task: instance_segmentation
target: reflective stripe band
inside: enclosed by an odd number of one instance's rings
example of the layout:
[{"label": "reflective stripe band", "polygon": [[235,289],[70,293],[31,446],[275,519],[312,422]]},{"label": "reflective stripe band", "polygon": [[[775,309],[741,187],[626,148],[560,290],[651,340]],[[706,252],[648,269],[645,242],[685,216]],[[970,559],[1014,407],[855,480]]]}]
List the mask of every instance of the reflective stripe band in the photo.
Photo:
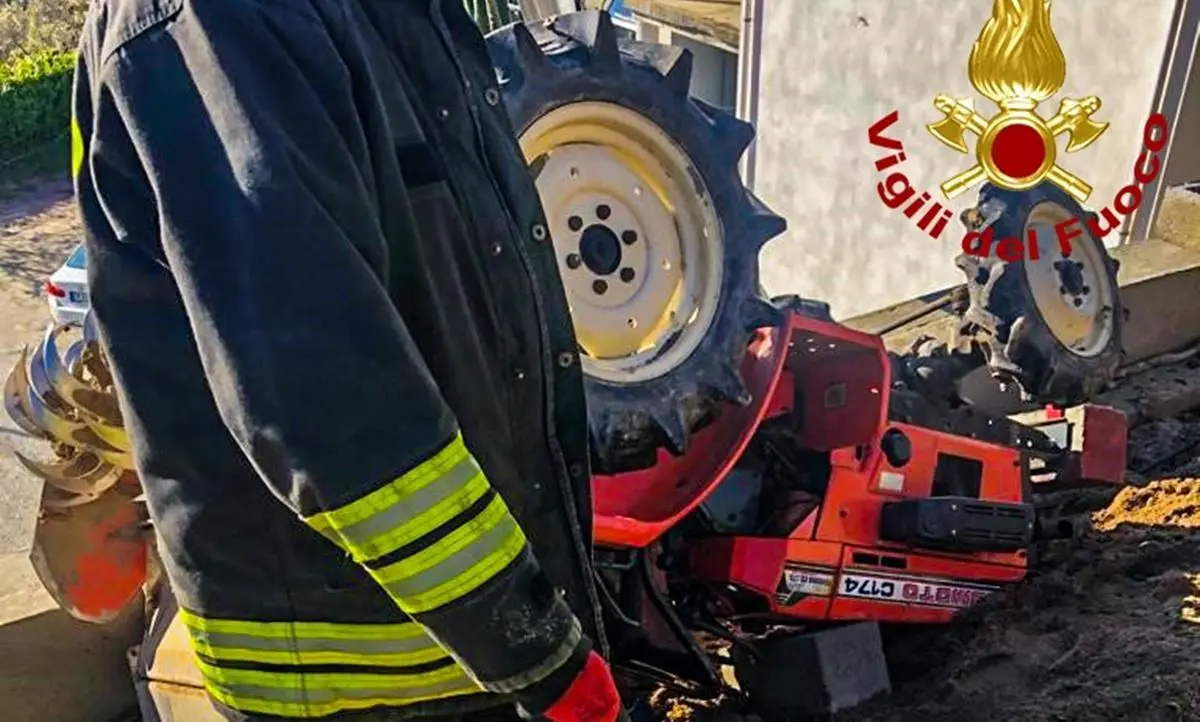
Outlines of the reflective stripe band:
[{"label": "reflective stripe band", "polygon": [[187,629],[195,652],[219,661],[243,661],[273,664],[310,665],[325,664],[355,664],[398,667],[418,665],[447,658],[447,652],[415,622],[386,625],[373,624],[295,623],[264,623],[228,620],[209,620],[181,609],[180,617]]},{"label": "reflective stripe band", "polygon": [[84,159],[84,143],[82,133],[77,120],[73,114],[69,121],[71,175],[72,179],[78,178],[82,170]]},{"label": "reflective stripe band", "polygon": [[462,512],[487,493],[491,487],[473,458],[467,457],[439,477],[435,477],[421,487],[414,489],[404,498],[378,514],[346,528],[338,529],[345,547],[357,560],[362,561],[378,558],[413,542],[436,529]]},{"label": "reflective stripe band", "polygon": [[470,456],[459,433],[438,453],[397,479],[383,487],[335,510],[324,512],[308,517],[305,521],[316,528],[346,529],[387,510],[396,503],[402,502],[407,495],[445,474]]},{"label": "reflective stripe band", "polygon": [[525,548],[525,537],[501,498],[494,493],[482,471],[466,447],[459,433],[439,453],[394,481],[345,506],[305,518],[306,523],[344,548],[386,588],[400,608],[411,614],[430,611],[471,592],[509,565]]},{"label": "reflective stripe band", "polygon": [[384,556],[428,534],[469,507],[489,490],[488,482],[463,442],[461,435],[456,435],[452,441],[430,459],[387,485],[341,508],[304,518],[306,523],[338,544],[360,562]]},{"label": "reflective stripe band", "polygon": [[204,678],[206,690],[219,702],[242,712],[292,717],[321,717],[348,710],[359,710],[381,705],[402,706],[418,702],[482,692],[481,688],[458,666],[450,666],[430,672],[408,675],[360,673],[287,673],[220,668],[199,660],[197,664]]},{"label": "reflective stripe band", "polygon": [[438,608],[476,589],[507,566],[521,554],[526,544],[525,536],[510,514],[502,499],[498,495],[481,513],[442,539],[436,544],[394,564],[370,571],[372,575],[393,597],[404,611],[415,614]]}]

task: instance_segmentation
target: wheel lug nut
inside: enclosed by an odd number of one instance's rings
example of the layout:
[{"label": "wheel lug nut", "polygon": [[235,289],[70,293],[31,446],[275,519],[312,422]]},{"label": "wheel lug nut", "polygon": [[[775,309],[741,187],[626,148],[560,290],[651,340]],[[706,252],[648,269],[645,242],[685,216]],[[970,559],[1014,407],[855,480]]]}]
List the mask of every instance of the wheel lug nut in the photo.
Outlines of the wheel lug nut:
[{"label": "wheel lug nut", "polygon": [[598,279],[594,281],[592,286],[594,293],[598,295],[602,295],[606,293],[608,289],[608,285],[606,281]]},{"label": "wheel lug nut", "polygon": [[625,283],[629,283],[633,281],[635,277],[635,273],[634,269],[627,267],[620,269],[619,275],[620,279]]},{"label": "wheel lug nut", "polygon": [[566,264],[569,269],[574,270],[580,267],[582,260],[578,253],[570,253],[566,258]]},{"label": "wheel lug nut", "polygon": [[626,230],[621,235],[622,242],[627,246],[636,243],[638,239],[638,235],[636,231],[632,230]]},{"label": "wheel lug nut", "polygon": [[577,233],[583,226],[583,220],[578,216],[572,215],[568,219],[567,223],[570,230]]},{"label": "wheel lug nut", "polygon": [[606,220],[611,214],[611,208],[605,204],[601,204],[596,207],[595,212],[597,217],[601,220]]}]

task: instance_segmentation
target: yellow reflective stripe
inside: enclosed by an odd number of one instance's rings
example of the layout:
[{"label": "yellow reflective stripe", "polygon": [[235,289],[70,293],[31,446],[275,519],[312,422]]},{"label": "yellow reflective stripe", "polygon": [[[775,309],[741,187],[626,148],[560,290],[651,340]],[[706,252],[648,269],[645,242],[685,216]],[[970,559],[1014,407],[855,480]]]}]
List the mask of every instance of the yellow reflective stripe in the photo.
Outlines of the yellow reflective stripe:
[{"label": "yellow reflective stripe", "polygon": [[469,508],[489,491],[490,487],[484,474],[465,446],[459,433],[453,440],[430,459],[390,483],[343,507],[304,518],[310,527],[332,540],[361,563],[385,556],[427,535]]},{"label": "yellow reflective stripe", "polygon": [[81,172],[84,160],[84,143],[82,133],[76,118],[72,113],[70,120],[69,134],[70,134],[71,173],[72,179],[78,178]]},{"label": "yellow reflective stripe", "polygon": [[382,557],[428,534],[468,509],[491,489],[475,460],[468,456],[451,469],[420,487],[412,490],[406,497],[389,508],[350,527],[337,529],[345,549],[360,562]]},{"label": "yellow reflective stripe", "polygon": [[404,611],[414,614],[438,608],[476,589],[510,564],[524,550],[526,538],[500,497],[496,496],[480,514],[442,539],[436,544],[394,564],[370,571],[374,577],[393,597]]},{"label": "yellow reflective stripe", "polygon": [[[363,563],[403,610],[412,613],[431,611],[476,589],[515,560],[525,547],[525,536],[499,496],[485,500],[491,489],[486,478],[466,447],[459,433],[432,458],[390,483],[342,507],[304,518],[313,529],[334,540],[359,562]],[[389,564],[391,555],[426,537],[432,542],[426,547]],[[484,510],[468,520],[460,520],[486,502]],[[434,542],[432,534],[443,535]]]},{"label": "yellow reflective stripe", "polygon": [[408,675],[397,674],[341,673],[288,673],[220,668],[197,660],[207,691],[221,703],[244,712],[292,717],[320,717],[347,710],[356,710],[382,705],[401,706],[423,701],[482,692],[459,665],[451,665],[434,671]]},{"label": "yellow reflective stripe", "polygon": [[266,622],[206,618],[188,610],[180,609],[179,616],[182,622],[191,629],[218,633],[243,634],[269,638],[320,637],[351,640],[369,640],[388,635],[398,638],[418,638],[427,636],[425,630],[416,622],[405,622],[393,624],[370,624],[296,621]]},{"label": "yellow reflective stripe", "polygon": [[335,510],[319,513],[304,520],[315,528],[345,529],[365,520],[403,500],[406,495],[432,481],[454,467],[469,455],[460,434],[456,434],[453,440],[434,456],[387,485]]},{"label": "yellow reflective stripe", "polygon": [[447,652],[439,646],[428,647],[410,652],[383,652],[365,653],[358,651],[327,649],[304,650],[274,649],[263,649],[251,644],[235,646],[217,646],[193,636],[191,640],[194,651],[216,661],[239,662],[254,662],[266,664],[313,665],[330,664],[363,664],[385,666],[415,666],[447,658]]},{"label": "yellow reflective stripe", "polygon": [[310,527],[331,541],[340,548],[344,549],[343,540],[336,530],[329,523],[327,519],[316,517],[303,519]]},{"label": "yellow reflective stripe", "polygon": [[218,661],[243,661],[273,664],[365,664],[385,666],[413,666],[447,658],[447,652],[418,624],[411,622],[392,624],[346,624],[315,622],[258,622],[206,618],[182,609],[179,614],[196,652]]}]

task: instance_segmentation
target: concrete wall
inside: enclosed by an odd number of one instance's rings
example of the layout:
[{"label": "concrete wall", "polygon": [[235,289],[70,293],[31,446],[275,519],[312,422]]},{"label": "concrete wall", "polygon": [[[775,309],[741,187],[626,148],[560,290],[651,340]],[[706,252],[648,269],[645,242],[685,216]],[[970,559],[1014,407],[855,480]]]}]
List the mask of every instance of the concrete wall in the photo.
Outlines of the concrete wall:
[{"label": "concrete wall", "polygon": [[[908,158],[903,167],[914,187],[940,198],[939,183],[973,164],[975,157],[958,153],[937,142],[923,126],[942,117],[931,105],[934,95],[974,96],[966,71],[970,48],[991,11],[992,1],[864,0],[808,0],[796,2],[766,0],[767,12],[762,24],[754,189],[771,206],[789,219],[789,233],[767,246],[762,261],[764,283],[772,294],[793,292],[830,301],[836,316],[845,317],[958,283],[961,279],[951,260],[958,251],[963,231],[955,220],[938,241],[915,228],[912,221],[882,205],[875,187],[880,178],[872,164],[882,153],[867,143],[867,127],[896,108],[901,118],[889,133],[904,143]],[[1144,123],[1151,110],[1175,0],[1054,0],[1052,24],[1068,60],[1067,82],[1059,94],[1039,108],[1046,117],[1057,109],[1059,98],[1099,95],[1104,105],[1095,118],[1112,123],[1106,134],[1092,146],[1076,154],[1060,155],[1060,164],[1096,187],[1088,205],[1097,208],[1109,205],[1116,191],[1130,181]],[[945,204],[957,213],[973,204],[975,190]],[[976,106],[986,118],[996,111],[991,102],[976,96]]]}]

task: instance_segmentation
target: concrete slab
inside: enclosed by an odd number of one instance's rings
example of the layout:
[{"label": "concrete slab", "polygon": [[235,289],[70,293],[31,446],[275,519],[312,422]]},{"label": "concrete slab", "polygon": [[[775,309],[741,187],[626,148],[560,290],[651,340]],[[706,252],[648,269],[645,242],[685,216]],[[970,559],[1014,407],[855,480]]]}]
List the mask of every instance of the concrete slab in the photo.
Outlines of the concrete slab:
[{"label": "concrete slab", "polygon": [[[1179,347],[1200,337],[1200,304],[1184,302],[1200,285],[1200,251],[1182,247],[1160,240],[1152,240],[1144,243],[1115,249],[1112,254],[1123,263],[1118,278],[1122,291],[1122,300],[1131,313],[1131,321],[1124,327],[1127,362],[1132,363]],[[952,328],[956,318],[946,311],[937,311],[920,321],[896,330],[885,339],[890,350],[902,351],[923,334],[944,337]],[[869,331],[883,327],[924,305],[923,300],[915,299],[841,321],[849,327]]]}]

